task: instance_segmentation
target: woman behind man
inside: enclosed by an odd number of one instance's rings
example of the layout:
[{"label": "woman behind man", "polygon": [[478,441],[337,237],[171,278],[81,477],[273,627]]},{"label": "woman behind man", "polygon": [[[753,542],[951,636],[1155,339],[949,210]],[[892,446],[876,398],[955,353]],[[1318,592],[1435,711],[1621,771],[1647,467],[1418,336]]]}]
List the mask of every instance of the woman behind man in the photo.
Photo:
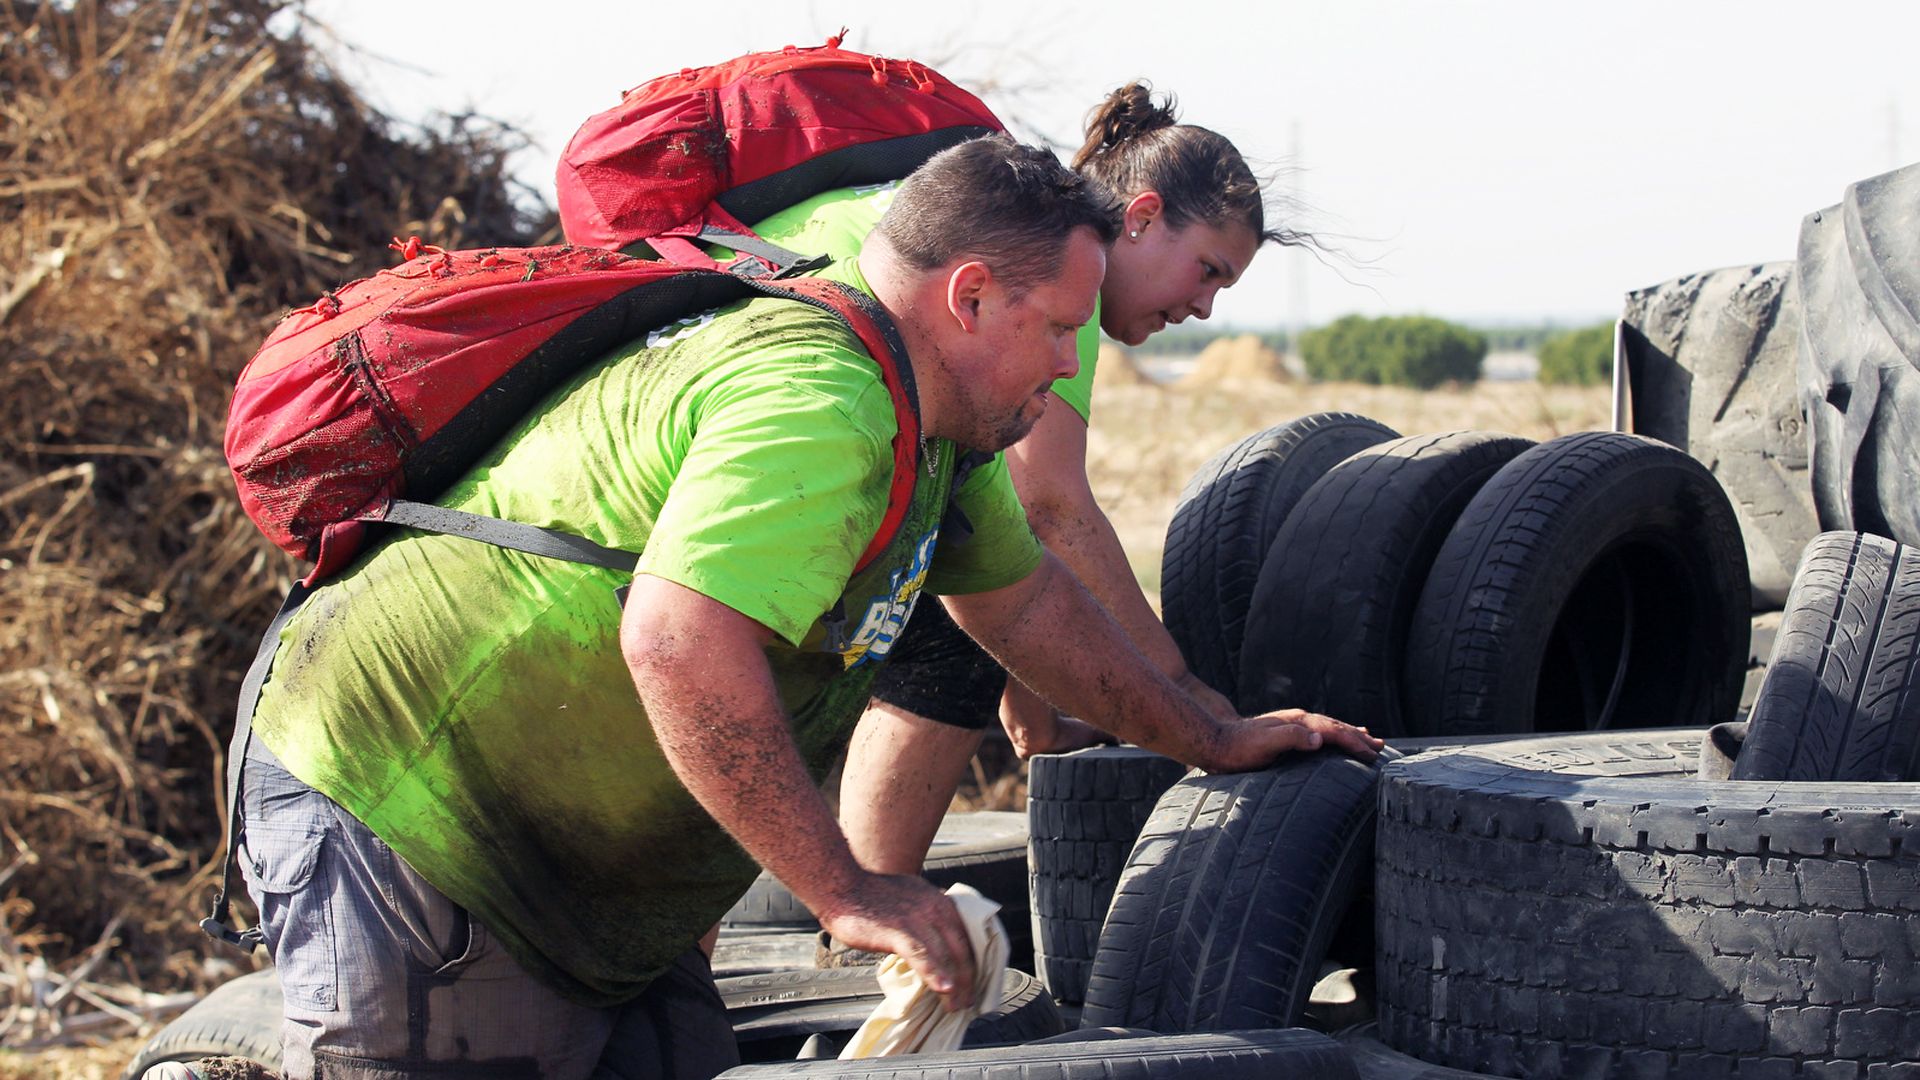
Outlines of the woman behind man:
[{"label": "woman behind man", "polygon": [[[1209,713],[1234,718],[1232,703],[1194,677],[1135,580],[1116,533],[1094,499],[1086,474],[1087,433],[1099,332],[1133,347],[1168,325],[1210,316],[1216,293],[1240,280],[1261,244],[1312,242],[1301,232],[1267,227],[1260,183],[1232,143],[1208,129],[1179,123],[1172,102],[1156,102],[1148,85],[1136,81],[1115,91],[1091,113],[1073,169],[1105,185],[1125,205],[1122,235],[1110,251],[1096,318],[1078,336],[1080,372],[1052,390],[1058,399],[1024,440],[1006,452],[1013,477],[1036,536],[1067,564],[1122,627],[1147,662],[1169,676]],[[922,603],[876,679],[872,699],[849,748],[840,791],[841,823],[860,863],[875,872],[917,874],[951,796],[989,724],[1000,718],[1020,756],[1080,748],[1109,739],[1093,725],[1061,716],[1007,674],[956,625],[941,604]],[[851,257],[892,198],[892,186],[830,192],[754,225],[763,237],[793,250]]]}]

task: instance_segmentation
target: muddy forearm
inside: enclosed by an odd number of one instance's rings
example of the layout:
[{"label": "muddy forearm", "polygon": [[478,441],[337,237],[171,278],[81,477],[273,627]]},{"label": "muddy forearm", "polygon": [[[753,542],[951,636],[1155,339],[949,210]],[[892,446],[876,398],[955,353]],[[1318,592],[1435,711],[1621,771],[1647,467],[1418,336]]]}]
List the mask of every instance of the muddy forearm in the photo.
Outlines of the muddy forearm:
[{"label": "muddy forearm", "polygon": [[637,579],[622,625],[622,650],[663,754],[689,792],[747,851],[817,913],[847,904],[862,877],[835,819],[795,747],[762,650],[771,634],[757,623],[711,599],[668,581],[644,577]]},{"label": "muddy forearm", "polygon": [[1050,554],[1027,580],[994,592],[947,598],[956,620],[1012,672],[1049,702],[1072,714],[1093,719],[1123,739],[1190,764],[1208,766],[1216,762],[1222,726],[1139,652],[1123,629],[1056,557]]}]

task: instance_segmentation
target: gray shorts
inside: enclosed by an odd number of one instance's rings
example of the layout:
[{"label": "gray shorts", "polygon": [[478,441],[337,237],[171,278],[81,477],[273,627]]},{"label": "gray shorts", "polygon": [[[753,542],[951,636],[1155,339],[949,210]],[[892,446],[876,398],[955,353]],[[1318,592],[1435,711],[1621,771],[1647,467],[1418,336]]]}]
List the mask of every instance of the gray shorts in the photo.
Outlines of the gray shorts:
[{"label": "gray shorts", "polygon": [[638,1080],[655,1077],[710,1077],[740,1061],[734,1037],[704,954],[694,947],[637,999],[612,1009],[583,1006],[561,996],[520,968],[483,925],[429,884],[356,818],[290,774],[256,738],[247,758],[242,801],[246,831],[240,847],[242,870],[278,970],[285,1001],[283,1073],[290,1080],[396,1080],[419,1077],[543,1078],[547,1080]]}]

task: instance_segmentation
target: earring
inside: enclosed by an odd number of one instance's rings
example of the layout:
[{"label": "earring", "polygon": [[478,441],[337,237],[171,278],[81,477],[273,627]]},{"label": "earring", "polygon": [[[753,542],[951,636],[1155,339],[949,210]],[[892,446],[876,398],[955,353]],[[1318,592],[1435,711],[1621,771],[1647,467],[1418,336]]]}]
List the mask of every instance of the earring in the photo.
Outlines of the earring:
[{"label": "earring", "polygon": [[1138,230],[1130,230],[1129,237],[1136,239],[1138,238],[1140,234]]}]

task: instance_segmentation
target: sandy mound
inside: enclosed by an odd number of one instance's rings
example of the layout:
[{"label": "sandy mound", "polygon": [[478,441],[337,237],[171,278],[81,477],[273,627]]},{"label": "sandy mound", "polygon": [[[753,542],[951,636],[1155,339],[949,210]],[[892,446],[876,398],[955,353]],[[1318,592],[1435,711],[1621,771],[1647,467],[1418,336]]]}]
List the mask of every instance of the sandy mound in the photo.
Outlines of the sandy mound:
[{"label": "sandy mound", "polygon": [[1096,395],[1103,388],[1126,386],[1153,385],[1153,381],[1133,358],[1128,350],[1104,340],[1100,345],[1094,380]]},{"label": "sandy mound", "polygon": [[1237,382],[1277,382],[1292,381],[1279,353],[1268,347],[1254,334],[1214,339],[1197,357],[1193,370],[1181,381],[1181,385],[1214,385]]}]

